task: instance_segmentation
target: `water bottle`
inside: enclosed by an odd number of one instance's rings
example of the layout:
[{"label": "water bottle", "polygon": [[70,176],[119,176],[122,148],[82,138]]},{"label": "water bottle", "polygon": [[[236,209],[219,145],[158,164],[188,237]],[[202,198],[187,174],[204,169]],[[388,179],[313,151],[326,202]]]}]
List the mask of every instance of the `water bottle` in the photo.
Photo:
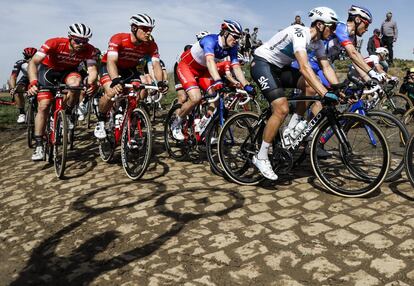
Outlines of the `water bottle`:
[{"label": "water bottle", "polygon": [[205,116],[204,115],[202,119],[201,119],[199,124],[200,128],[200,134],[202,134],[208,125],[212,117],[212,116],[207,117]]},{"label": "water bottle", "polygon": [[123,115],[121,114],[116,114],[115,117],[115,128],[120,128],[122,120],[123,120]]},{"label": "water bottle", "polygon": [[291,145],[291,137],[290,133],[293,131],[289,128],[287,126],[284,130],[282,135],[284,144],[286,147]]},{"label": "water bottle", "polygon": [[195,120],[194,118],[194,128],[195,132],[199,133],[200,131],[200,118],[196,118]]},{"label": "water bottle", "polygon": [[295,139],[298,137],[307,126],[307,121],[305,120],[300,121],[297,125],[296,125],[294,130],[293,131],[292,133],[291,131],[291,137]]}]

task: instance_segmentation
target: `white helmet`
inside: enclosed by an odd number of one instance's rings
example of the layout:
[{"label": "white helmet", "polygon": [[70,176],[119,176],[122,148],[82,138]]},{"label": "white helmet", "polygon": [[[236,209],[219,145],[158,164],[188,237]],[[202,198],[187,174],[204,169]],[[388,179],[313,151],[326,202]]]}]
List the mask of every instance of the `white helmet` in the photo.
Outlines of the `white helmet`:
[{"label": "white helmet", "polygon": [[373,19],[371,12],[366,8],[360,6],[352,5],[350,9],[348,11],[348,15],[353,16],[359,16],[366,20],[370,23],[372,23],[372,17]]},{"label": "white helmet", "polygon": [[389,53],[388,49],[384,47],[378,47],[378,49],[377,47],[375,51],[377,54],[381,54],[384,57],[386,57],[384,58],[388,57]]},{"label": "white helmet", "polygon": [[206,31],[200,31],[200,32],[196,34],[197,41],[198,40],[199,40],[208,35],[211,34],[210,32]]},{"label": "white helmet", "polygon": [[335,11],[327,7],[316,7],[318,8],[313,8],[308,14],[310,18],[312,23],[316,21],[321,21],[328,24],[332,23],[337,23],[338,19],[337,15]]},{"label": "white helmet", "polygon": [[131,17],[129,21],[130,25],[132,25],[148,27],[154,28],[155,26],[155,20],[146,14],[136,14],[132,16]]},{"label": "white helmet", "polygon": [[68,36],[73,36],[78,38],[82,38],[89,39],[92,35],[91,29],[87,26],[85,24],[79,23],[75,23],[70,26],[69,27]]}]

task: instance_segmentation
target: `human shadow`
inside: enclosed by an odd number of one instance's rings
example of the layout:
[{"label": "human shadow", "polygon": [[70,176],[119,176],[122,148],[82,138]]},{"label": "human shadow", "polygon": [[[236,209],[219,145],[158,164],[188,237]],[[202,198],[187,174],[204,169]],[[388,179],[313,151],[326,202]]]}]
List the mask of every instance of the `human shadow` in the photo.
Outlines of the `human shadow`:
[{"label": "human shadow", "polygon": [[[244,205],[244,196],[232,190],[218,190],[210,188],[204,189],[205,198],[200,201],[200,190],[189,189],[165,193],[165,186],[157,183],[157,189],[149,195],[133,202],[111,207],[94,207],[87,204],[88,200],[96,194],[112,186],[103,187],[81,197],[73,205],[73,209],[86,214],[85,216],[65,227],[41,243],[33,252],[29,261],[24,269],[20,272],[18,277],[11,285],[82,285],[88,284],[105,272],[121,268],[132,262],[148,256],[156,251],[169,240],[180,233],[189,222],[211,216],[223,216]],[[67,256],[58,256],[57,249],[64,236],[78,228],[91,219],[108,212],[125,208],[130,208],[156,198],[155,208],[159,213],[174,220],[174,222],[166,231],[144,245],[135,246],[131,249],[107,259],[98,259],[97,256],[102,253],[117,239],[121,237],[121,232],[110,230],[96,235],[84,242]],[[214,211],[202,211],[200,208],[198,213],[187,212],[182,213],[167,206],[169,199],[175,196],[186,196],[185,200],[192,198],[192,194],[198,194],[195,203],[201,204],[205,207],[209,205],[209,196],[213,196],[219,192],[227,194],[232,202],[230,206]]]}]

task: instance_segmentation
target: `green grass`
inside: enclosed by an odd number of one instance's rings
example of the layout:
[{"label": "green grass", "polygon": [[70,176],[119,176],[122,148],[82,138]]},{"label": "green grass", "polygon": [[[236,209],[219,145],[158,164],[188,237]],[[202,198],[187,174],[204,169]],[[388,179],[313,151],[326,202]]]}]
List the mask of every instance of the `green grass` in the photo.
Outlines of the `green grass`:
[{"label": "green grass", "polygon": [[[12,127],[16,125],[16,117],[18,113],[16,106],[12,105],[1,105],[0,103],[0,127],[3,128],[8,128]],[[8,93],[0,93],[0,100],[7,101],[11,101],[10,94]]]}]

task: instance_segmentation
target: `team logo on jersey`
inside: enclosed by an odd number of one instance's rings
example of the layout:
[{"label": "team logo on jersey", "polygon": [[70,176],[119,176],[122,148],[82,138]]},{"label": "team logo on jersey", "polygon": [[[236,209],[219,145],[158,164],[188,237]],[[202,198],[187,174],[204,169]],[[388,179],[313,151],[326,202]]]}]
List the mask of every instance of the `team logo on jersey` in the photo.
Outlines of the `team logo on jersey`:
[{"label": "team logo on jersey", "polygon": [[295,32],[293,33],[295,33],[297,37],[303,37],[303,33],[301,28],[295,28]]},{"label": "team logo on jersey", "polygon": [[270,88],[268,82],[269,79],[264,77],[265,76],[261,76],[258,80],[258,81],[261,86],[261,90],[264,90]]}]

